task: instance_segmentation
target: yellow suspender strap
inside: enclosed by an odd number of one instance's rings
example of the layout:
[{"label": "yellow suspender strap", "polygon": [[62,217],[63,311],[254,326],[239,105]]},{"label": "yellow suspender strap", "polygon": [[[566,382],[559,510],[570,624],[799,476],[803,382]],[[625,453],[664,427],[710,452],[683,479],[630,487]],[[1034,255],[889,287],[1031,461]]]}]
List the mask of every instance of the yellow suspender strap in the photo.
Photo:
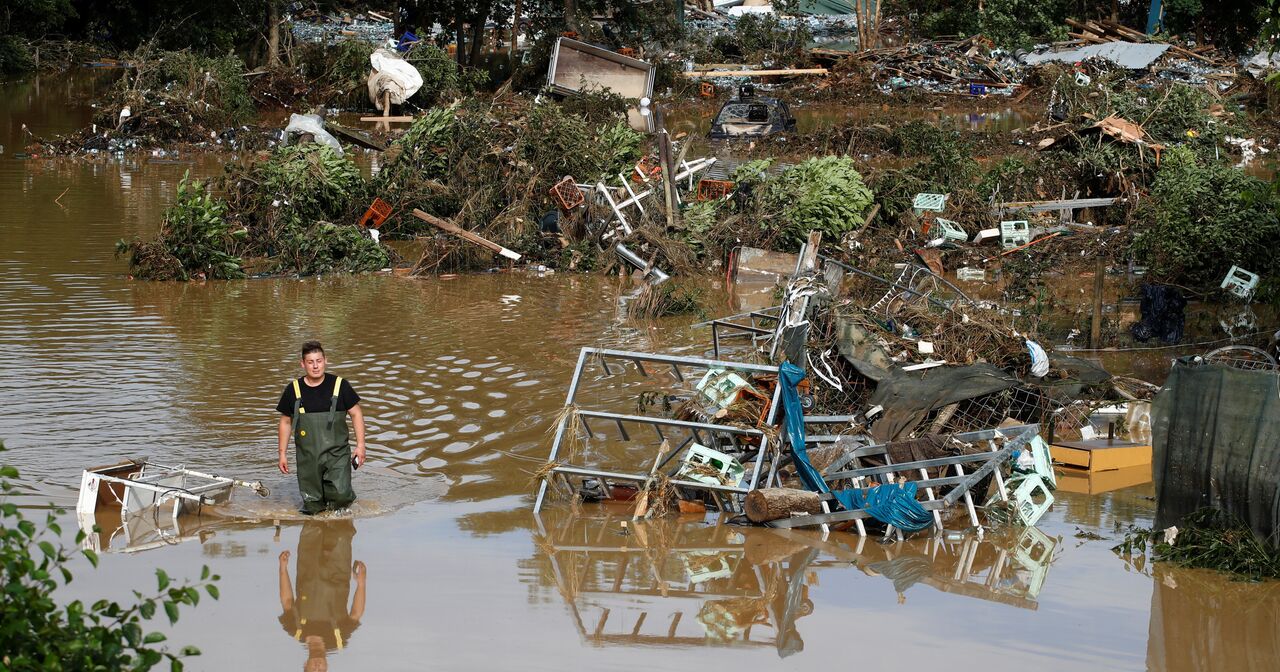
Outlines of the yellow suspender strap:
[{"label": "yellow suspender strap", "polygon": [[301,413],[305,413],[305,409],[301,407],[300,403],[301,401],[301,396],[299,384],[297,379],[294,379],[292,382],[293,389],[295,394],[295,401],[299,403],[298,412]]},{"label": "yellow suspender strap", "polygon": [[343,377],[337,377],[335,383],[334,391],[333,392],[333,396],[335,397],[339,396],[340,392],[341,385],[343,381]]},{"label": "yellow suspender strap", "polygon": [[344,641],[341,633],[338,628],[334,628],[333,631],[336,642],[337,648],[340,650],[344,649]]}]

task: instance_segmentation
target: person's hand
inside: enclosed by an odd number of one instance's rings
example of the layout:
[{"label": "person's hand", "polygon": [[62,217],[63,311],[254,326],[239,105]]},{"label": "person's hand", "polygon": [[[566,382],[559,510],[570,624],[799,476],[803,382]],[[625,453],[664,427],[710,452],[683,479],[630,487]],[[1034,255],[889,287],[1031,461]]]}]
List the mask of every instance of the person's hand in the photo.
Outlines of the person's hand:
[{"label": "person's hand", "polygon": [[353,454],[356,459],[357,466],[363,466],[366,458],[366,448],[362,445],[357,445],[353,452]]},{"label": "person's hand", "polygon": [[287,565],[290,557],[290,550],[283,550],[279,555],[279,563],[282,565]]},{"label": "person's hand", "polygon": [[285,454],[280,454],[278,462],[278,467],[280,472],[285,475],[289,474],[289,469],[287,455]]},{"label": "person's hand", "polygon": [[352,574],[358,580],[364,580],[366,573],[366,566],[362,561],[356,560],[353,565]]}]

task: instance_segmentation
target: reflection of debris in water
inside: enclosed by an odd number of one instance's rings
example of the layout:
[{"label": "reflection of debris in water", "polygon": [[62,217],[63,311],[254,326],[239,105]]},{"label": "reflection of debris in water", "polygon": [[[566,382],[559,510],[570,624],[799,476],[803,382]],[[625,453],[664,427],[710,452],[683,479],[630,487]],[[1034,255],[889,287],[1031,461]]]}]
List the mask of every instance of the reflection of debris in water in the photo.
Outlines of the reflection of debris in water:
[{"label": "reflection of debris in water", "polygon": [[245,492],[236,492],[227,504],[216,507],[206,507],[205,513],[229,519],[246,520],[296,520],[373,517],[386,514],[408,505],[438,498],[448,490],[448,482],[443,475],[411,476],[370,465],[362,468],[354,475],[353,484],[357,497],[356,501],[346,509],[309,516],[300,512],[301,497],[295,477],[282,475],[263,480],[271,494],[264,498]]}]

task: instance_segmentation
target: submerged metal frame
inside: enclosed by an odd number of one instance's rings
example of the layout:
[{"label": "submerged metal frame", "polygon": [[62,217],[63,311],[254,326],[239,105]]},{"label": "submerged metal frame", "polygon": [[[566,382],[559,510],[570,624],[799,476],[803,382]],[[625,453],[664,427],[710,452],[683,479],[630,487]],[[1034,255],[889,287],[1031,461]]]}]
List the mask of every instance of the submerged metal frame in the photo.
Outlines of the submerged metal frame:
[{"label": "submerged metal frame", "polygon": [[[925,491],[926,499],[920,503],[924,509],[934,513],[935,525],[940,532],[940,511],[955,505],[962,497],[971,522],[981,536],[983,529],[978,520],[975,506],[969,490],[988,475],[994,474],[1002,500],[1007,500],[1007,493],[998,466],[1011,457],[1013,450],[1031,441],[1039,432],[1039,425],[1030,424],[1004,428],[989,429],[957,434],[950,437],[964,443],[987,442],[990,451],[891,464],[888,458],[889,444],[879,444],[848,449],[821,473],[824,481],[878,477],[885,483],[892,482],[898,472],[917,472],[923,477],[915,483]],[[840,522],[861,521],[871,516],[862,508],[851,511],[827,512],[772,521],[766,525],[782,528],[828,525]],[[861,468],[845,469],[853,460],[870,455],[884,455],[886,465]],[[926,469],[940,466],[951,467],[957,472],[955,476],[928,478]],[[806,445],[838,442],[839,437],[818,435],[806,440]],[[932,489],[951,486],[951,491],[939,498]],[[976,470],[966,473],[963,464],[982,463]],[[1004,444],[997,449],[994,442],[997,436],[1005,438]],[[822,495],[824,502],[834,501],[833,494]],[[859,533],[864,534],[863,528],[859,526]]]},{"label": "submerged metal frame", "polygon": [[[687,431],[690,438],[669,451],[654,468],[662,468],[682,450],[688,442],[700,440],[700,432],[714,435],[742,436],[759,437],[759,442],[750,478],[743,487],[716,485],[684,480],[670,480],[674,486],[707,492],[723,506],[726,499],[740,510],[740,498],[757,486],[763,463],[769,454],[769,435],[760,429],[672,419],[666,417],[626,414],[590,409],[578,409],[574,414],[564,413],[557,425],[547,462],[549,466],[556,462],[566,431],[579,431],[577,427],[569,429],[569,418],[576,417],[590,438],[597,434],[586,420],[595,419],[614,423],[623,439],[630,440],[626,424],[652,427],[660,442],[668,437],[662,432],[663,427]],[[703,370],[715,368],[751,373],[778,374],[778,367],[774,366],[692,357],[585,347],[580,352],[565,401],[565,408],[574,407],[583,375],[591,358],[598,361],[606,376],[616,375],[610,364],[611,359],[621,369],[630,361],[642,376],[649,376],[644,363],[668,367],[678,382],[687,380],[681,366]],[[556,465],[541,479],[534,504],[534,514],[541,512],[548,485],[554,477],[582,476],[644,484],[652,479],[652,472],[627,473],[576,465]],[[781,397],[781,385],[776,385],[765,424],[776,425]]]},{"label": "submerged metal frame", "polygon": [[[772,337],[775,331],[762,325],[767,322],[776,323],[780,320],[781,305],[754,311],[748,311],[691,325],[695,328],[710,326],[712,333],[712,351],[715,358],[720,358],[720,340],[742,338],[750,338],[753,345],[760,340]],[[750,322],[743,325],[744,319]],[[721,334],[722,330],[729,333]]]}]

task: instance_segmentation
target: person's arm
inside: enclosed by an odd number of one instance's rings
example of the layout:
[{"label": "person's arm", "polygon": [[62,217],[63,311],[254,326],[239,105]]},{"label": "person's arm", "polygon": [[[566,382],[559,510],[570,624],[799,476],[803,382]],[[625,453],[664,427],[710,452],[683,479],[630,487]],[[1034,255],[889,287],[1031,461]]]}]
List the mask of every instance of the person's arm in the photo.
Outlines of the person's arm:
[{"label": "person's arm", "polygon": [[354,574],[356,582],[356,588],[349,614],[350,618],[357,623],[361,620],[365,608],[366,592],[366,574],[367,570],[365,564],[361,561],[354,561],[352,573]]},{"label": "person's arm", "polygon": [[291,417],[281,414],[278,426],[278,465],[279,471],[283,474],[289,474],[287,454],[287,449],[291,432]]},{"label": "person's arm", "polygon": [[279,597],[283,612],[287,614],[293,609],[294,596],[291,583],[288,572],[288,564],[290,553],[287,549],[279,554]]},{"label": "person's arm", "polygon": [[348,409],[347,413],[351,418],[355,433],[356,439],[356,447],[353,453],[357,461],[357,465],[361,466],[364,464],[366,456],[365,435],[365,425],[362,411],[358,403]]}]

